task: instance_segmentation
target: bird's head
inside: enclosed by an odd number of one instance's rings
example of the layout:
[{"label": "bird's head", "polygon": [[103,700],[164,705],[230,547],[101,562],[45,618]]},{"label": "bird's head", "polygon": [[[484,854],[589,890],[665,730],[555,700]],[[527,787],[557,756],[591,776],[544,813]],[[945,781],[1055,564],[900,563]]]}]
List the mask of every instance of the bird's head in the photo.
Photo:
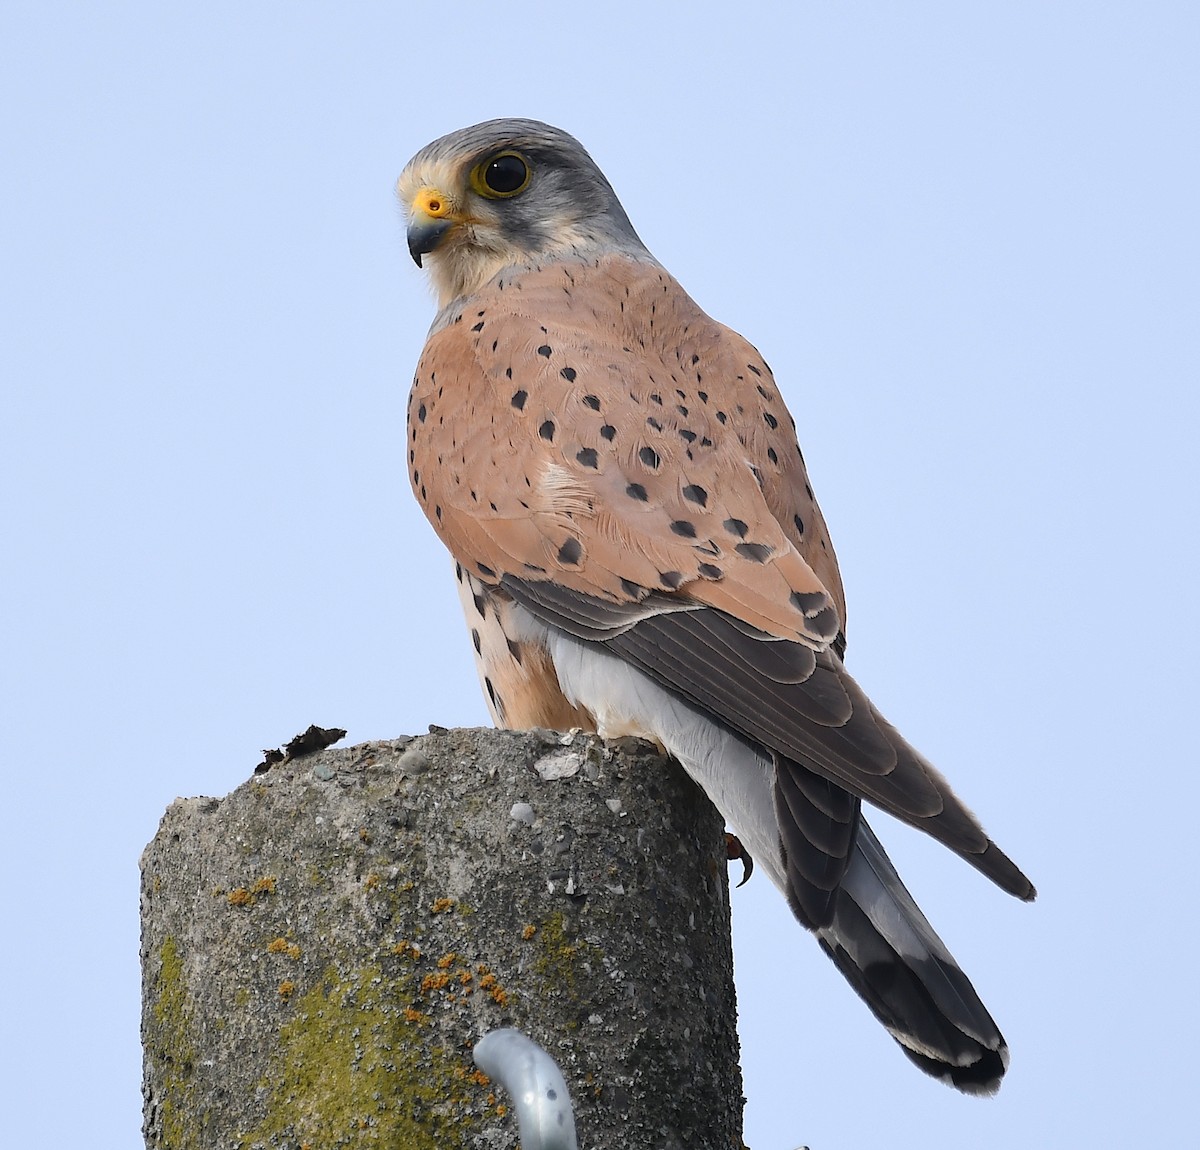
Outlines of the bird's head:
[{"label": "bird's head", "polygon": [[480,288],[503,268],[564,256],[583,256],[619,251],[646,256],[646,252],[605,176],[580,144],[567,133],[538,121],[523,119],[496,119],[454,132],[427,145],[410,160],[398,180],[397,191],[408,217],[408,247],[418,266],[428,266],[441,307]]}]

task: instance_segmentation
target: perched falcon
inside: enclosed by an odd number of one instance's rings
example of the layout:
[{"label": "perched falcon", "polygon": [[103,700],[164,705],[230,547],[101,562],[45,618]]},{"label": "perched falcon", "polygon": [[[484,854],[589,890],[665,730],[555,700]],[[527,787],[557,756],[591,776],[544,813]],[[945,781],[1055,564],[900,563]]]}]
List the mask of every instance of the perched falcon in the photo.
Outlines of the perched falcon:
[{"label": "perched falcon", "polygon": [[461,596],[492,716],[503,727],[585,728],[606,737],[639,735],[669,750],[701,786],[867,1005],[920,1068],[970,1093],[994,1092],[1008,1063],[1005,1041],[970,984],[909,894],[859,809],[863,799],[935,837],[1013,895],[1031,901],[1034,886],[988,836],[934,768],[886,721],[846,671],[843,588],[828,532],[810,486],[792,420],[766,363],[745,339],[707,316],[642,244],[605,176],[575,138],[538,121],[502,118],[452,133],[421,149],[398,179],[412,257],[429,270],[440,305],[416,372],[408,407],[408,460],[412,486],[434,529],[455,558]]}]

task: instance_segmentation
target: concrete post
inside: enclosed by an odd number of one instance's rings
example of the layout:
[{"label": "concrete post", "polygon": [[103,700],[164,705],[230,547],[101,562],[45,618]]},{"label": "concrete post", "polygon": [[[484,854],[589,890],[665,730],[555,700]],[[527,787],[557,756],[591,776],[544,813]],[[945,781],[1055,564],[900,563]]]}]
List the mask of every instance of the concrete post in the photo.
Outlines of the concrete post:
[{"label": "concrete post", "polygon": [[741,1146],[741,1096],[722,821],[681,769],[641,743],[608,745],[584,735],[436,729],[426,736],[334,749],[276,766],[221,799],[181,799],[172,804],[141,861],[145,1140],[150,1149],[387,1147],[402,1150],[512,1150],[518,1135],[504,1096],[473,1065],[470,1048],[486,1032],[503,1025],[521,1030],[557,1059],[572,1096],[582,1150],[726,1150]]}]

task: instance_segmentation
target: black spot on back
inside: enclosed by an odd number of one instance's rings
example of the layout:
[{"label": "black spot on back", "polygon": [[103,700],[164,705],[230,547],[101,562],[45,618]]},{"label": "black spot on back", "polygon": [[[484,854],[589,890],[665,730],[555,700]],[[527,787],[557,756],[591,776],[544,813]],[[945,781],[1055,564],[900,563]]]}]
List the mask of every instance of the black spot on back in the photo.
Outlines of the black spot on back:
[{"label": "black spot on back", "polygon": [[766,561],[772,555],[772,548],[765,544],[753,543],[738,543],[734,548],[737,553],[750,560],[761,563]]},{"label": "black spot on back", "polygon": [[836,612],[831,606],[827,606],[807,620],[807,629],[828,640],[834,639],[838,632],[839,626]]}]

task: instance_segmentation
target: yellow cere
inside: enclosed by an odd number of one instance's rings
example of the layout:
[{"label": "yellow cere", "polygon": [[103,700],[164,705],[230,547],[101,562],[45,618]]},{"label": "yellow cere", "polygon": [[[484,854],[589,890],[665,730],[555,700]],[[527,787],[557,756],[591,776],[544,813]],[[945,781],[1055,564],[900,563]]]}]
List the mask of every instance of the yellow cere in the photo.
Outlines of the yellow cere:
[{"label": "yellow cere", "polygon": [[420,189],[413,201],[412,208],[414,213],[421,213],[433,218],[443,218],[451,214],[452,208],[451,199],[435,188],[427,186]]}]

